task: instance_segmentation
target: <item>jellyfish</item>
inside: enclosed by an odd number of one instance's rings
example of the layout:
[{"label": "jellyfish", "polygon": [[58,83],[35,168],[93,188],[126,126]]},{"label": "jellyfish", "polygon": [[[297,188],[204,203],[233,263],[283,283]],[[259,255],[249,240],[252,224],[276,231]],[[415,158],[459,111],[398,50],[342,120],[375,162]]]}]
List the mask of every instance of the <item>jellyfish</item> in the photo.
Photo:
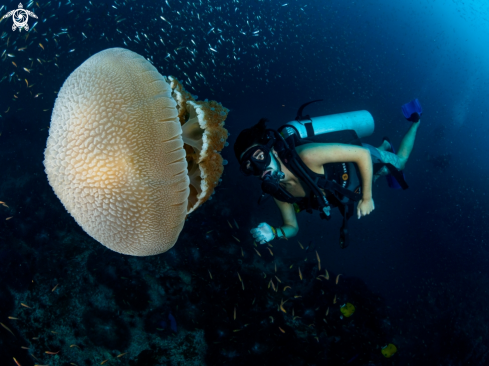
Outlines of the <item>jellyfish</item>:
[{"label": "jellyfish", "polygon": [[52,188],[66,209],[87,234],[111,250],[132,256],[146,256],[164,253],[174,246],[189,214],[210,198],[222,174],[224,161],[220,154],[229,135],[223,125],[229,111],[216,101],[197,101],[176,78],[162,76],[153,65],[140,55],[123,48],[112,48],[100,52],[89,58],[68,77],[58,94],[54,107],[44,157],[45,172]]}]

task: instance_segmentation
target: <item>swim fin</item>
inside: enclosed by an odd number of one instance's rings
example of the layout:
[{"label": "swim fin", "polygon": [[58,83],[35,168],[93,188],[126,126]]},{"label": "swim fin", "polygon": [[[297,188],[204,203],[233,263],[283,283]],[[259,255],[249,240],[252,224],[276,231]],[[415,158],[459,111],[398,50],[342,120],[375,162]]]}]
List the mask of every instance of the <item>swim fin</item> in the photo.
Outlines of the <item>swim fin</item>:
[{"label": "swim fin", "polygon": [[414,122],[418,122],[423,112],[422,107],[418,99],[415,99],[410,102],[403,105],[402,107],[402,111],[405,118],[409,121]]},{"label": "swim fin", "polygon": [[[403,188],[395,177],[391,174],[390,174],[386,176],[386,179],[389,187],[393,189],[401,189]],[[382,139],[390,143],[391,148],[387,150],[395,154],[396,154],[396,152],[393,146],[388,137],[385,137]],[[399,172],[402,174],[402,178],[405,183],[405,176],[403,172]]]}]

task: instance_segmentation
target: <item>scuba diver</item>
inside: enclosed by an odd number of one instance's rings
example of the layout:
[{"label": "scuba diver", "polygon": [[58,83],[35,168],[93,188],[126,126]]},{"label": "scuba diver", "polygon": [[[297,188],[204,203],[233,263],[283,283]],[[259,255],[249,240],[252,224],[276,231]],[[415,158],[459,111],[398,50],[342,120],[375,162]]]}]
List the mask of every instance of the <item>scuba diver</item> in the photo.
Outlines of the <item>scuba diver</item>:
[{"label": "scuba diver", "polygon": [[283,226],[275,228],[267,223],[261,223],[250,231],[257,243],[264,244],[276,238],[285,239],[295,236],[299,229],[295,214],[304,210],[310,213],[317,209],[322,219],[331,219],[331,208],[338,208],[343,218],[343,223],[340,232],[340,245],[343,249],[349,245],[348,230],[348,219],[354,214],[354,204],[357,203],[356,213],[359,219],[371,213],[375,208],[372,196],[372,182],[386,175],[389,186],[396,189],[408,189],[403,172],[413,147],[422,112],[421,103],[416,99],[402,106],[404,117],[412,123],[401,143],[397,154],[386,136],[378,148],[361,142],[360,138],[371,135],[375,127],[371,114],[365,110],[318,117],[302,116],[302,111],[306,106],[319,100],[312,101],[301,106],[295,120],[287,123],[276,131],[266,128],[266,119],[262,118],[256,125],[242,131],[238,136],[234,146],[235,155],[240,164],[240,169],[245,175],[258,177],[262,182],[261,186],[263,193],[258,203],[268,194],[273,197],[282,215]]}]

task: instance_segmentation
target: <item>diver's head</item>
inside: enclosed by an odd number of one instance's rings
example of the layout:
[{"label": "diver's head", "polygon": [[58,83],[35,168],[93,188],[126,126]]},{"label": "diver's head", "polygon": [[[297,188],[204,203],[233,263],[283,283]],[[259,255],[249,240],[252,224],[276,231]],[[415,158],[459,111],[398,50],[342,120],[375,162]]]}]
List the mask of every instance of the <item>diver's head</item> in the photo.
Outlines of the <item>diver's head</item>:
[{"label": "diver's head", "polygon": [[266,126],[267,119],[261,119],[257,124],[250,128],[244,130],[239,134],[234,147],[235,154],[240,164],[241,170],[245,175],[254,175],[262,178],[269,173],[275,174],[281,171],[277,153],[273,148],[274,139],[270,139]]}]

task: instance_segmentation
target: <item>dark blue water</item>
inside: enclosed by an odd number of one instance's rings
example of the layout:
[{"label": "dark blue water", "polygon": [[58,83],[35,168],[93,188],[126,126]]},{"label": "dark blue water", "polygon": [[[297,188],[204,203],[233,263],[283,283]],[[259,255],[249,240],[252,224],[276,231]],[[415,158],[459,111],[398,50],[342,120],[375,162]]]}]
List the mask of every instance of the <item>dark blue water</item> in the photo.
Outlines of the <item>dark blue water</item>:
[{"label": "dark blue water", "polygon": [[[133,365],[248,365],[253,363],[295,365],[487,365],[489,361],[487,318],[488,287],[487,170],[488,60],[489,6],[483,1],[266,1],[163,1],[71,2],[63,1],[24,3],[39,19],[29,18],[30,32],[11,31],[12,18],[0,22],[0,85],[0,200],[9,207],[0,206],[0,323],[0,357],[2,364],[15,365],[14,358],[22,365],[94,365],[103,362]],[[175,75],[193,95],[218,101],[231,110],[225,124],[231,134],[222,155],[228,162],[214,198],[189,217],[176,245],[170,252],[153,257],[129,257],[110,251],[88,236],[66,211],[48,183],[42,162],[52,110],[59,89],[71,72],[92,55],[110,47],[124,47],[144,56],[164,75]],[[272,199],[259,207],[260,182],[241,175],[231,147],[240,131],[266,116],[272,129],[294,119],[299,105],[318,98],[325,101],[308,106],[307,113],[316,116],[366,109],[373,115],[377,129],[365,142],[378,146],[387,135],[397,148],[410,123],[402,118],[401,105],[417,97],[425,109],[413,151],[404,174],[410,187],[407,191],[390,190],[383,178],[373,185],[374,210],[368,217],[350,220],[351,246],[341,250],[338,243],[339,214],[327,222],[305,212],[298,215],[299,235],[287,241],[272,241],[271,253],[261,245],[257,256],[248,230],[263,222],[280,227],[282,218]],[[317,279],[316,250],[332,279]],[[340,319],[340,304],[352,302],[357,310],[350,318]],[[390,360],[382,357],[381,346],[393,342],[399,350]],[[1,2],[1,15],[18,7],[17,1]],[[269,285],[271,278],[278,287],[277,293]],[[283,300],[287,314],[278,308]]]}]

